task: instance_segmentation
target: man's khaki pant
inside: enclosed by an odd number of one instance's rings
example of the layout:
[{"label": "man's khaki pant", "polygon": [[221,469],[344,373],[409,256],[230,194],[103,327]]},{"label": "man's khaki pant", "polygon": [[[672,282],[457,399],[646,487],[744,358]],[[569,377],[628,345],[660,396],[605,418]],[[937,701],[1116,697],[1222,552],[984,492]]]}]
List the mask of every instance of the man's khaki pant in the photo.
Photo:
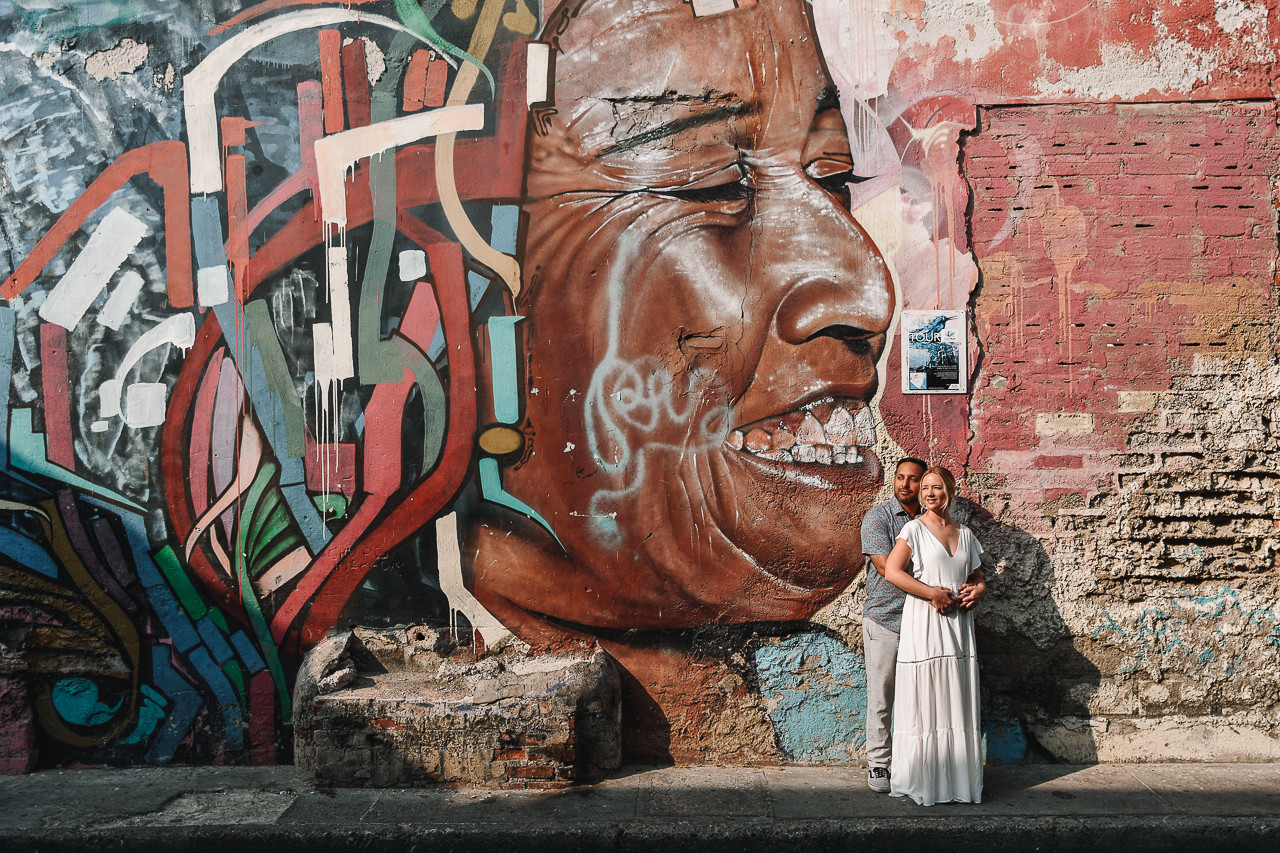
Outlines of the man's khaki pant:
[{"label": "man's khaki pant", "polygon": [[897,656],[900,635],[864,618],[863,625],[863,635],[867,685],[866,746],[868,766],[889,767],[891,762],[891,730]]}]

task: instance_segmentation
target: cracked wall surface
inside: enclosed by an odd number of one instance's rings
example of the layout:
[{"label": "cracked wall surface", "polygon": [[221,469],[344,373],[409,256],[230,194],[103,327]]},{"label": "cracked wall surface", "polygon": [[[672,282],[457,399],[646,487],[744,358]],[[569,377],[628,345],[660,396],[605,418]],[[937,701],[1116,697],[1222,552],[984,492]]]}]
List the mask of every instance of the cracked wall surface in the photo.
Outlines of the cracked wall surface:
[{"label": "cracked wall surface", "polygon": [[[621,671],[624,753],[635,761],[829,763],[860,760],[865,722],[860,517],[888,494],[881,467],[908,453],[950,466],[963,482],[964,515],[994,559],[990,595],[978,618],[989,761],[1273,760],[1280,757],[1277,453],[1277,19],[1275,1],[739,0],[196,2],[67,3],[16,0],[0,19],[0,619],[0,767],[290,761],[295,673],[308,649],[336,631],[427,623],[476,653],[606,651]],[[960,395],[903,393],[902,310],[967,311],[968,390]]]}]

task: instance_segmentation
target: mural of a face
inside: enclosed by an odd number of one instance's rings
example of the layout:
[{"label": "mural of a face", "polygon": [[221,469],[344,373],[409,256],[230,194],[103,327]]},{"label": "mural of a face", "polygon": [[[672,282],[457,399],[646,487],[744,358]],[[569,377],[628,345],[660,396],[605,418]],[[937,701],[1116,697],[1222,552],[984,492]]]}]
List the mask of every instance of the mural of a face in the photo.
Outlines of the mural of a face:
[{"label": "mural of a face", "polygon": [[556,45],[554,112],[530,138],[525,210],[529,220],[521,298],[532,453],[503,476],[507,490],[540,512],[557,538],[535,525],[480,523],[474,532],[476,595],[509,623],[513,606],[585,627],[660,628],[807,617],[850,583],[860,563],[859,525],[882,481],[869,405],[894,303],[888,271],[875,245],[848,212],[847,183],[856,180],[845,127],[801,2],[772,2],[710,17],[696,17],[686,3],[603,0],[552,12],[543,37]]}]

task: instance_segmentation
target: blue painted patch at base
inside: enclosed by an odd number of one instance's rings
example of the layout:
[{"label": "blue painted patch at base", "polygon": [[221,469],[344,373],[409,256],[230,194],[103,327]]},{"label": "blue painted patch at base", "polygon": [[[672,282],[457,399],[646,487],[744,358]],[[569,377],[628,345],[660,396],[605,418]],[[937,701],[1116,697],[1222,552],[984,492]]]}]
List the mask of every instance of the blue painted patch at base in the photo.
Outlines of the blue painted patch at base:
[{"label": "blue painted patch at base", "polygon": [[863,657],[825,634],[807,633],[786,638],[758,649],[754,656],[757,677],[779,744],[789,759],[804,762],[853,762],[861,759],[865,742],[866,698],[866,672]]},{"label": "blue painted patch at base", "polygon": [[984,752],[985,761],[989,764],[1005,764],[1020,763],[1025,760],[1028,750],[1028,742],[1022,721],[1010,710],[1008,701],[996,700],[993,707],[984,708],[982,713]]}]

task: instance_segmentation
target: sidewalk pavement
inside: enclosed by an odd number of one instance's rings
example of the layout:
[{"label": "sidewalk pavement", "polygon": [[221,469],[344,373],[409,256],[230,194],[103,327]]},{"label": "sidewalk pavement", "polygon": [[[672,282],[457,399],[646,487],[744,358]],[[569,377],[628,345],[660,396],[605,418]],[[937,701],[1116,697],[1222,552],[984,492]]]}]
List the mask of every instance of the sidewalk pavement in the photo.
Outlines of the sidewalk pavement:
[{"label": "sidewalk pavement", "polygon": [[1151,764],[1082,766],[1040,765],[989,766],[982,805],[923,806],[869,791],[860,767],[630,767],[595,785],[550,792],[506,792],[471,789],[313,789],[300,784],[290,767],[183,767],[136,769],[48,770],[22,777],[0,777],[0,850],[13,853],[103,850],[149,853],[264,850],[279,853],[478,851],[522,853],[596,851],[730,851],[734,853],[858,850],[868,853],[1036,850],[1051,853],[1070,851],[1280,851],[1280,764]]}]

